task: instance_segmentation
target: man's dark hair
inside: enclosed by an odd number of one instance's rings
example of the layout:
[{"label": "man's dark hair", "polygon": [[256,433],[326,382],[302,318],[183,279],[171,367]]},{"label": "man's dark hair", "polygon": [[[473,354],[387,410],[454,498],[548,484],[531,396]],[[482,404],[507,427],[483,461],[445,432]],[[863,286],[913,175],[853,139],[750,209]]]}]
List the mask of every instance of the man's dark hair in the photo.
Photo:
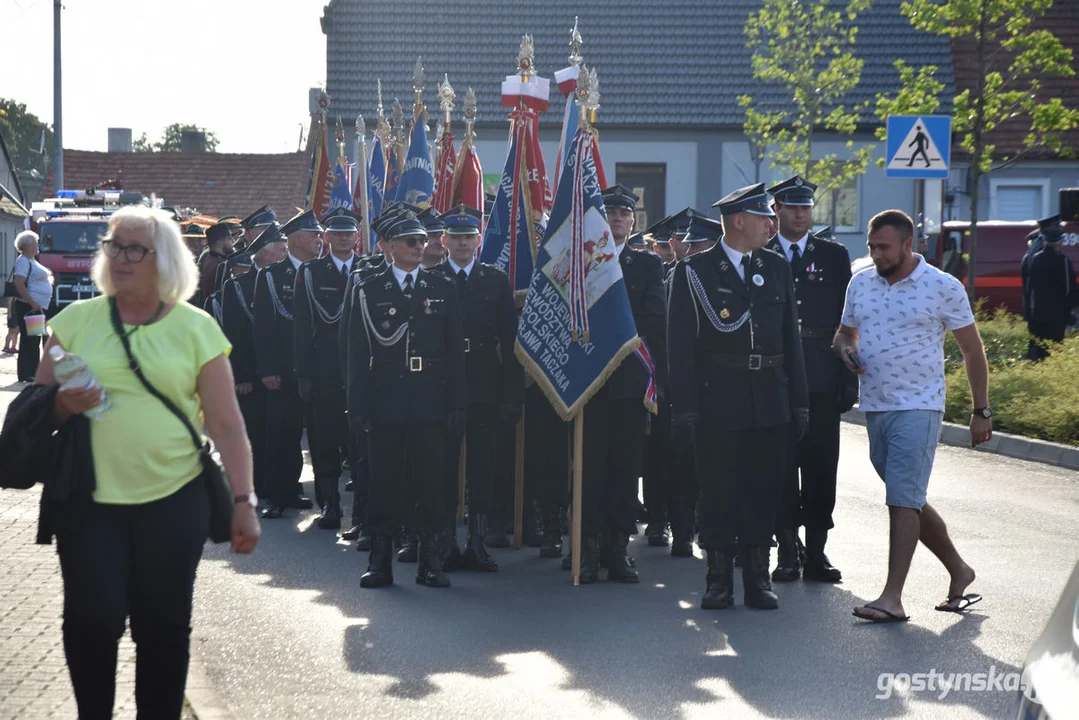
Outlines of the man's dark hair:
[{"label": "man's dark hair", "polygon": [[872,234],[885,227],[893,227],[902,235],[903,239],[913,238],[914,234],[914,223],[910,216],[901,210],[891,209],[879,213],[870,219],[868,227],[868,233]]}]

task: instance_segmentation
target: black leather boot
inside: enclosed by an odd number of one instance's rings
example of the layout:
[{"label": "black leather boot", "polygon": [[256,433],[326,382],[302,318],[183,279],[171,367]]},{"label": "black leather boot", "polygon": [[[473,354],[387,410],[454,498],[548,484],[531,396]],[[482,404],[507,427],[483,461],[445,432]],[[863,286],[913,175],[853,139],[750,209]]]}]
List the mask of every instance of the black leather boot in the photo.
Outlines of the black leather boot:
[{"label": "black leather boot", "polygon": [[498,572],[498,564],[488,553],[484,541],[486,532],[487,518],[484,514],[471,514],[469,520],[470,530],[465,550],[463,554],[463,563],[465,568],[481,572]]},{"label": "black leather boot", "polygon": [[556,508],[547,511],[544,515],[543,538],[543,542],[540,547],[539,553],[540,557],[549,558],[558,558],[562,556],[563,546],[563,540],[559,510]]},{"label": "black leather boot", "polygon": [[418,561],[416,583],[430,587],[450,587],[450,580],[442,571],[438,555],[438,536],[426,535],[420,535],[418,545]]},{"label": "black leather boot", "polygon": [[692,502],[685,498],[678,497],[671,500],[671,512],[670,523],[672,535],[671,549],[670,553],[672,557],[693,557],[693,517]]},{"label": "black leather boot", "polygon": [[625,583],[639,583],[639,574],[630,561],[627,551],[629,536],[623,533],[613,532],[608,535],[609,551],[608,573],[607,580]]},{"label": "black leather boot", "polygon": [[441,560],[443,572],[454,572],[465,568],[464,558],[457,541],[456,524],[456,520],[450,520],[440,539],[439,556]]},{"label": "black leather boot", "polygon": [[759,609],[773,610],[778,608],[778,598],[773,590],[768,570],[768,560],[770,548],[766,547],[746,547],[742,549],[742,570],[744,590],[744,604],[748,607]]},{"label": "black leather boot", "polygon": [[832,566],[824,551],[827,540],[827,530],[811,530],[807,527],[806,536],[806,559],[804,571],[804,579],[816,581],[834,583],[842,580],[842,575],[840,570]]},{"label": "black leather boot", "polygon": [[715,550],[706,550],[707,561],[706,590],[702,598],[700,608],[712,610],[733,608],[734,603],[733,554],[720,552]]},{"label": "black leather boot", "polygon": [[418,539],[416,533],[409,533],[405,538],[397,555],[398,562],[407,563],[412,563],[417,562],[418,554]]},{"label": "black leather boot", "polygon": [[601,536],[597,535],[582,536],[581,561],[581,566],[579,580],[580,584],[588,584],[596,581],[599,576],[599,569],[600,565],[599,561],[601,549]]},{"label": "black leather boot", "polygon": [[789,582],[798,580],[801,573],[801,565],[796,541],[797,531],[793,529],[785,529],[777,532],[778,548],[777,568],[772,572],[771,579],[776,582]]},{"label": "black leather boot", "polygon": [[392,540],[390,535],[386,534],[371,535],[371,547],[368,568],[361,578],[360,585],[364,588],[377,588],[393,584],[392,563]]},{"label": "black leather boot", "polygon": [[657,512],[655,521],[650,521],[646,530],[646,534],[649,547],[668,547],[670,543],[670,527],[665,517]]},{"label": "black leather boot", "polygon": [[528,546],[538,548],[543,545],[544,520],[543,516],[537,503],[534,502],[524,508],[523,543]]}]

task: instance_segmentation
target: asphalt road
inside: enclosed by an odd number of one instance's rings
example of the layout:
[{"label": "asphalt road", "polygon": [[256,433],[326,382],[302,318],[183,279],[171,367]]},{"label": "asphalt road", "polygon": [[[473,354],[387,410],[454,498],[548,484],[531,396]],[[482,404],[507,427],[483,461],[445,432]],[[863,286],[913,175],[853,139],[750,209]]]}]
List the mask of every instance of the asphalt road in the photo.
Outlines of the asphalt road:
[{"label": "asphalt road", "polygon": [[502,568],[498,574],[454,573],[452,588],[438,591],[413,584],[415,565],[395,565],[395,587],[362,591],[357,584],[367,557],[313,525],[312,512],[263,523],[263,541],[253,556],[233,557],[224,548],[208,546],[199,574],[194,635],[196,652],[213,684],[237,718],[348,717],[410,718],[747,717],[1006,717],[1014,706],[1015,694],[1006,690],[933,692],[897,689],[884,699],[882,673],[1019,673],[1030,641],[1040,632],[1079,554],[1079,475],[1068,470],[941,446],[928,496],[946,520],[958,548],[979,575],[972,588],[986,599],[965,617],[932,610],[946,594],[948,576],[924,547],[917,551],[904,598],[910,624],[869,626],[851,617],[852,606],[876,597],[884,581],[887,558],[887,521],[883,488],[869,464],[865,428],[844,425],[837,519],[829,547],[830,558],[845,573],[842,585],[799,583],[778,586],[781,606],[777,612],[699,610],[705,571],[702,559],[672,559],[662,550],[631,543],[643,581],[638,586],[600,583],[574,588],[556,561],[539,559],[535,549],[493,551]]}]

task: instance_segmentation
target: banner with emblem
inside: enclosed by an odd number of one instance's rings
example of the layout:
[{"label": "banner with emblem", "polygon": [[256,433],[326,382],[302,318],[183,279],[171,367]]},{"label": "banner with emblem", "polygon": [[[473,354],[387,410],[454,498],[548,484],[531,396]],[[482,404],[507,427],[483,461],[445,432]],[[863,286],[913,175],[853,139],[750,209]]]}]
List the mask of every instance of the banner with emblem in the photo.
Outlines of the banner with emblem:
[{"label": "banner with emblem", "polygon": [[436,151],[434,194],[432,204],[439,213],[444,213],[452,207],[453,181],[456,169],[457,157],[454,145],[454,137],[451,130],[452,112],[456,95],[446,75],[444,81],[438,85],[438,94],[443,117]]},{"label": "banner with emblem", "polygon": [[431,158],[427,139],[426,124],[422,116],[415,121],[408,151],[395,196],[398,202],[406,202],[421,207],[426,207],[431,203],[434,187],[434,178]]},{"label": "banner with emblem", "polygon": [[353,202],[353,198],[351,190],[349,163],[345,154],[344,143],[344,131],[339,117],[336,136],[339,152],[338,157],[333,169],[334,182],[325,213],[315,215],[321,219],[330,212],[338,208],[351,209]]},{"label": "banner with emblem", "polygon": [[477,109],[477,101],[473,89],[469,87],[465,101],[465,130],[461,148],[461,153],[456,163],[452,180],[449,207],[455,207],[458,203],[483,212],[485,200],[482,169],[477,151],[474,145],[475,137],[474,126]]},{"label": "banner with emblem", "polygon": [[519,324],[515,352],[527,371],[537,381],[559,416],[566,420],[574,418],[624,359],[638,349],[639,341],[616,249],[604,209],[593,154],[592,136],[586,131],[576,133],[560,175],[557,193],[546,233],[536,259],[536,266]]},{"label": "banner with emblem", "polygon": [[321,218],[327,214],[337,181],[335,164],[331,163],[329,155],[326,122],[324,113],[322,113],[315,127],[317,137],[312,144],[312,153],[311,168],[305,205],[305,209],[314,210],[317,217]]}]

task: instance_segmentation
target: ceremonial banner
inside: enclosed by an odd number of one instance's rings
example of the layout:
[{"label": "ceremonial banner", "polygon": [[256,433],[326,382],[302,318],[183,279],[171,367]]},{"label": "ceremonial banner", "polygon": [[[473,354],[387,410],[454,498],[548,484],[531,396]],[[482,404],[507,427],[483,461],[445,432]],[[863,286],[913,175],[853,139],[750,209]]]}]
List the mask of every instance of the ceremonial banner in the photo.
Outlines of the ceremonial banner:
[{"label": "ceremonial banner", "polygon": [[[575,93],[580,66],[575,65],[555,72],[555,78],[559,91],[566,100],[557,156],[556,161],[556,167],[560,169],[564,166],[574,137],[579,125],[579,109],[576,100]],[[556,173],[553,184],[553,191],[556,195],[559,177]]]},{"label": "ceremonial banner", "polygon": [[536,235],[529,215],[527,186],[524,177],[524,150],[515,133],[512,140],[491,213],[482,241],[479,261],[495,265],[508,274],[515,292],[522,292],[528,289],[532,277]]},{"label": "ceremonial banner", "polygon": [[517,357],[543,390],[557,413],[566,421],[574,418],[622,361],[640,345],[614,241],[606,217],[592,153],[592,137],[586,132],[577,132],[561,173],[558,192],[546,233],[535,261],[535,268],[521,317],[515,347]]},{"label": "ceremonial banner", "polygon": [[387,181],[387,175],[386,160],[381,137],[377,132],[373,138],[370,162],[367,170],[369,186],[369,208],[371,217],[367,218],[369,222],[375,218],[381,215]]},{"label": "ceremonial banner", "polygon": [[386,173],[384,188],[384,200],[392,201],[396,199],[396,194],[401,176],[399,154],[396,143],[389,143]]},{"label": "ceremonial banner", "polygon": [[462,148],[462,154],[457,163],[452,184],[453,186],[450,208],[460,203],[482,212],[485,199],[484,195],[483,174],[478,154],[474,146],[470,143]]},{"label": "ceremonial banner", "polygon": [[327,130],[324,115],[316,126],[317,137],[312,146],[312,152],[311,171],[305,205],[305,209],[313,210],[318,218],[324,217],[329,210],[332,196],[337,182],[335,170],[335,165],[330,162],[328,151]]},{"label": "ceremonial banner", "polygon": [[414,123],[407,155],[394,198],[399,202],[406,202],[421,207],[426,207],[430,204],[434,189],[434,179],[432,163],[426,135],[426,124],[421,116]]},{"label": "ceremonial banner", "polygon": [[346,167],[340,159],[335,165],[333,169],[334,182],[329,200],[327,206],[326,213],[331,212],[338,208],[351,209],[353,202],[349,179],[346,171]]},{"label": "ceremonial banner", "polygon": [[441,214],[452,208],[453,183],[457,162],[457,158],[454,143],[454,137],[447,127],[442,134],[439,142],[438,169],[435,179],[435,192],[432,204]]}]

